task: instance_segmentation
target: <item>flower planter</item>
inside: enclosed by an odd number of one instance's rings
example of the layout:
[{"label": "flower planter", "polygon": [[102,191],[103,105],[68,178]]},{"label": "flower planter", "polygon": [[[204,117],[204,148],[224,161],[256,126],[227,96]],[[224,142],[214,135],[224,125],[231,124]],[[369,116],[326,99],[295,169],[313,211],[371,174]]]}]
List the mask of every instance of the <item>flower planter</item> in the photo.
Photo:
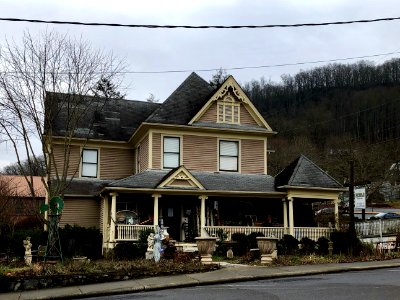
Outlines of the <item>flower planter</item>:
[{"label": "flower planter", "polygon": [[261,263],[264,264],[268,264],[272,263],[273,258],[276,258],[276,254],[274,255],[276,248],[276,246],[278,239],[273,237],[257,237],[257,244],[260,251],[261,257]]},{"label": "flower planter", "polygon": [[204,264],[211,264],[212,262],[212,253],[214,252],[217,238],[213,237],[197,237],[195,238],[198,250],[201,258],[201,262]]}]

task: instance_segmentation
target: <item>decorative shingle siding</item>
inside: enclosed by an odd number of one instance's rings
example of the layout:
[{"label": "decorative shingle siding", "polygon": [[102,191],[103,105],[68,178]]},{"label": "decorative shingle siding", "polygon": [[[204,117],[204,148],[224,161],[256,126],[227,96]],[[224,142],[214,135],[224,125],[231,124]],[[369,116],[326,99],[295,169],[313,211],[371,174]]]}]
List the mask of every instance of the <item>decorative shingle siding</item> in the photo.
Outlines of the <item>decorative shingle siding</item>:
[{"label": "decorative shingle siding", "polygon": [[[73,176],[78,177],[79,175],[80,157],[80,147],[78,146],[70,146],[70,152],[67,176]],[[62,176],[63,172],[63,168],[65,160],[64,148],[63,145],[54,145],[53,150],[54,157],[55,159],[55,163],[57,167],[57,171],[59,176]],[[52,170],[51,175],[52,177],[56,175],[55,169],[53,167]]]},{"label": "decorative shingle siding", "polygon": [[60,226],[63,227],[67,224],[71,225],[75,224],[84,227],[94,227],[99,228],[100,222],[100,202],[93,199],[89,199],[81,198],[83,199],[76,198],[72,199],[64,199],[64,207],[62,216],[60,222]]},{"label": "decorative shingle siding", "polygon": [[140,146],[140,155],[139,159],[140,163],[140,171],[143,171],[147,169],[148,168],[149,154],[149,137],[148,135],[141,141]]},{"label": "decorative shingle siding", "polygon": [[153,133],[153,141],[152,145],[153,149],[152,150],[153,156],[152,161],[153,159],[152,165],[153,163],[152,168],[155,169],[160,169],[161,167],[161,134],[159,133]]},{"label": "decorative shingle siding", "polygon": [[100,173],[101,179],[115,179],[129,176],[133,174],[134,166],[134,150],[129,149],[107,148],[100,148]]},{"label": "decorative shingle siding", "polygon": [[209,108],[201,117],[198,121],[198,122],[215,123],[217,122],[217,104],[215,101]]},{"label": "decorative shingle siding", "polygon": [[246,108],[243,104],[241,104],[240,109],[240,124],[243,125],[258,125],[251,115],[250,114]]},{"label": "decorative shingle siding", "polygon": [[246,174],[264,174],[264,140],[257,140],[243,139],[241,142],[241,173]]},{"label": "decorative shingle siding", "polygon": [[215,137],[184,135],[183,138],[183,163],[185,167],[189,170],[208,171],[212,172],[217,171],[217,138]]}]

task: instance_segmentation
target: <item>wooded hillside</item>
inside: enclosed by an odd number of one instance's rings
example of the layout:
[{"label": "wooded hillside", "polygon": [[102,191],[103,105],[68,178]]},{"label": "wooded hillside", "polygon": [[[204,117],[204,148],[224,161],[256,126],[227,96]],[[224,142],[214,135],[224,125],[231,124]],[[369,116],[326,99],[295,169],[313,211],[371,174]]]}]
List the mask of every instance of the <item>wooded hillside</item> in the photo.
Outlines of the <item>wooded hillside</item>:
[{"label": "wooded hillside", "polygon": [[351,158],[356,162],[356,181],[372,181],[395,180],[393,172],[389,171],[392,164],[400,161],[400,59],[394,59],[376,66],[371,63],[363,61],[353,64],[332,64],[300,72],[293,76],[283,74],[281,83],[267,82],[263,79],[251,82],[245,85],[245,90],[271,126],[278,134],[269,147],[276,151],[270,157],[269,173],[274,175],[292,160],[302,153],[318,163],[333,176],[343,183],[348,176],[348,163]]}]

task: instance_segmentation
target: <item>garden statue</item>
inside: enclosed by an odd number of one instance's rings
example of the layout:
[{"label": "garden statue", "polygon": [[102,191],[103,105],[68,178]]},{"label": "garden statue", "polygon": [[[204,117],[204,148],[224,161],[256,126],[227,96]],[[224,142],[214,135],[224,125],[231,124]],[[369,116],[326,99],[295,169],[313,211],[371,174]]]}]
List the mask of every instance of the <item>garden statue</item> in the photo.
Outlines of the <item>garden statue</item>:
[{"label": "garden statue", "polygon": [[26,265],[30,266],[32,263],[32,254],[31,249],[32,245],[30,241],[30,236],[26,237],[26,240],[23,240],[23,245],[25,249],[25,255],[24,257]]},{"label": "garden statue", "polygon": [[146,259],[153,259],[154,245],[154,233],[150,233],[147,239],[148,245],[147,250],[145,256]]},{"label": "garden statue", "polygon": [[156,227],[154,238],[154,241],[153,254],[155,262],[159,262],[161,254],[161,244],[162,236],[160,232],[160,228],[161,227],[157,226]]}]

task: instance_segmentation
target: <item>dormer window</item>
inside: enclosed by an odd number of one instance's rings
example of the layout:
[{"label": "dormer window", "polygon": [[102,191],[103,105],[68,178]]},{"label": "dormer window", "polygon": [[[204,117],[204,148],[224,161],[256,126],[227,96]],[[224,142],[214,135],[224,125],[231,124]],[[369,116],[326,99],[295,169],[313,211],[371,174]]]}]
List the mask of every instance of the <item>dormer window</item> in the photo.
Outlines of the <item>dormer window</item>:
[{"label": "dormer window", "polygon": [[239,124],[240,122],[240,103],[236,102],[231,96],[226,96],[223,100],[219,100],[218,103],[218,123]]}]

